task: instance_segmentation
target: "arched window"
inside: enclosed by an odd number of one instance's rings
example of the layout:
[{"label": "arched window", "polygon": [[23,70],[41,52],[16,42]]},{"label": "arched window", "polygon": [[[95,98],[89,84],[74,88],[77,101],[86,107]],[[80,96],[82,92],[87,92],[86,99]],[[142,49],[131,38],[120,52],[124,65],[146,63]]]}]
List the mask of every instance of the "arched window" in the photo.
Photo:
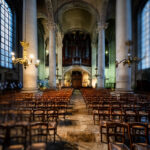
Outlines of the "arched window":
[{"label": "arched window", "polygon": [[0,0],[0,67],[9,68],[11,69],[12,67],[11,53],[13,48],[13,42],[14,32],[13,28],[14,26],[13,19],[13,15],[11,10],[9,6],[5,0]]},{"label": "arched window", "polygon": [[141,69],[145,69],[150,68],[150,0],[148,0],[146,4],[145,4],[143,9],[142,10],[140,20],[141,20],[140,23],[141,21],[140,25],[141,23],[140,27],[141,25],[140,33],[141,31],[140,36],[141,34],[140,43],[140,48],[141,54],[140,54],[142,59],[140,67]]}]

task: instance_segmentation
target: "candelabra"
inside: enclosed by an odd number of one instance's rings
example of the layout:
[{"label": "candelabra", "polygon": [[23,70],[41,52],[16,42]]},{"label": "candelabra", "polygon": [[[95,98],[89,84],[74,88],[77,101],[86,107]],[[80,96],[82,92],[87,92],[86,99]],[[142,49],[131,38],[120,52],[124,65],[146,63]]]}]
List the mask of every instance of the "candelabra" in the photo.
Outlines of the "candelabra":
[{"label": "candelabra", "polygon": [[[12,61],[15,65],[16,64],[18,63],[23,65],[25,70],[26,68],[26,67],[30,65],[31,64],[32,64],[34,57],[33,53],[32,55],[31,53],[28,58],[27,50],[29,46],[29,43],[23,41],[21,42],[20,43],[23,48],[23,58],[17,58],[16,59],[15,54],[16,53],[12,52]],[[38,67],[40,63],[40,60],[36,60],[35,67]]]},{"label": "candelabra", "polygon": [[101,75],[98,74],[98,68],[97,67],[95,68],[96,72],[95,76],[96,78]]},{"label": "candelabra", "polygon": [[116,59],[116,66],[117,68],[119,64],[123,63],[124,67],[127,63],[128,67],[131,67],[131,64],[136,63],[137,63],[141,60],[137,57],[133,56],[132,57],[130,52],[131,50],[130,49],[133,43],[131,42],[133,41],[128,41],[125,43],[128,47],[128,57],[118,62]]},{"label": "candelabra", "polygon": [[56,78],[59,79],[57,78],[61,77],[61,74],[60,76],[58,72],[59,70],[58,66],[56,69]]}]

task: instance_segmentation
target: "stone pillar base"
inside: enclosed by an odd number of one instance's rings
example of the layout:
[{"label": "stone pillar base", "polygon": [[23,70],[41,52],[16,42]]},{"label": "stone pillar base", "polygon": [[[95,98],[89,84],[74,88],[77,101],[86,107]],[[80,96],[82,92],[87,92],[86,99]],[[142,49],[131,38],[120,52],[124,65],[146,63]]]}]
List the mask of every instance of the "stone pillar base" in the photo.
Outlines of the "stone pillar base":
[{"label": "stone pillar base", "polygon": [[132,90],[128,91],[126,91],[122,89],[120,90],[121,89],[117,89],[109,94],[113,95],[111,96],[117,96],[117,99],[120,99],[120,95],[123,94],[133,94],[134,92]]},{"label": "stone pillar base", "polygon": [[56,90],[58,88],[54,87],[49,87],[49,90]]},{"label": "stone pillar base", "polygon": [[115,91],[113,91],[112,90],[111,95],[120,96],[120,94],[131,94],[135,93],[131,90],[129,91],[122,89],[115,89]]},{"label": "stone pillar base", "polygon": [[38,88],[23,88],[21,91],[21,93],[38,93],[39,92]]},{"label": "stone pillar base", "polygon": [[122,93],[133,93],[133,90],[131,89],[128,90],[123,88],[117,88],[116,87],[115,92]]},{"label": "stone pillar base", "polygon": [[103,87],[98,87],[95,89],[106,89]]}]

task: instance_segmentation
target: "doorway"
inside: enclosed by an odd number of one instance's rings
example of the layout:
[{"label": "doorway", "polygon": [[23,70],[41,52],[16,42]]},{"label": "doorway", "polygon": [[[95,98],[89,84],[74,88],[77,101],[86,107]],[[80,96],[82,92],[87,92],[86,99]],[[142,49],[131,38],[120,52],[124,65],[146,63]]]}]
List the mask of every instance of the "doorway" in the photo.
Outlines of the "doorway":
[{"label": "doorway", "polygon": [[78,89],[82,87],[82,73],[78,71],[73,71],[72,74],[72,87],[76,89]]}]

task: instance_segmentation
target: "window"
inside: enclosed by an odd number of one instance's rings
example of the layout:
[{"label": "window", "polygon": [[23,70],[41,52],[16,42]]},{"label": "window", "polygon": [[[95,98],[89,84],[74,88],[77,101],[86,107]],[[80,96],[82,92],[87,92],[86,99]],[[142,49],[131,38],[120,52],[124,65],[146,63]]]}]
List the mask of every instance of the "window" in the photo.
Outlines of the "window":
[{"label": "window", "polygon": [[140,28],[141,34],[140,42],[141,56],[142,60],[141,63],[140,68],[145,69],[150,68],[150,0],[148,0],[143,9],[142,8],[141,19],[141,30]]},{"label": "window", "polygon": [[0,67],[10,68],[11,69],[13,65],[12,66],[11,54],[13,47],[13,42],[14,32],[13,28],[14,26],[13,19],[14,21],[13,16],[13,15],[11,10],[9,6],[6,2],[5,0],[0,0]]}]

